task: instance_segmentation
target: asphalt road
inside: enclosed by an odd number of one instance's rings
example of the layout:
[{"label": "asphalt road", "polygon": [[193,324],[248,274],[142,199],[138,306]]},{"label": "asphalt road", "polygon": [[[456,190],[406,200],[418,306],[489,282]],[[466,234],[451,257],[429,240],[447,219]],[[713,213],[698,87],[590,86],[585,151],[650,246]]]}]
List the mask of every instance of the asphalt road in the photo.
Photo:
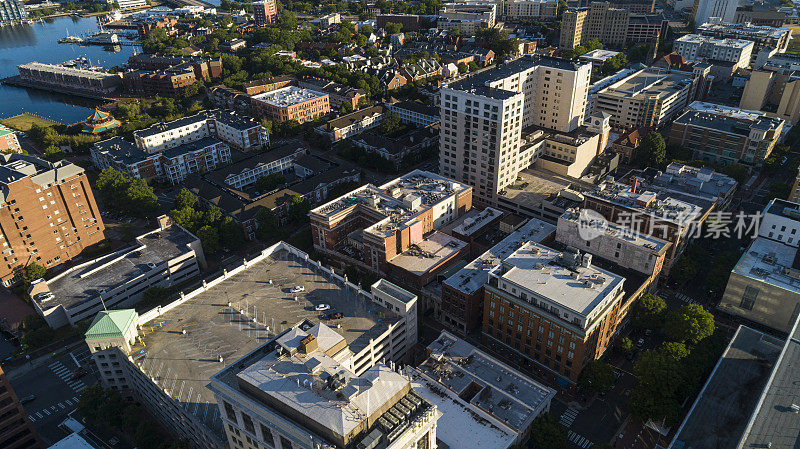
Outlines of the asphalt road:
[{"label": "asphalt road", "polygon": [[[77,349],[54,358],[41,365],[19,376],[14,376],[13,371],[9,374],[9,378],[17,394],[20,399],[30,396],[35,395],[35,399],[23,405],[34,426],[47,446],[51,445],[66,435],[57,427],[76,406],[80,395],[80,391],[98,381],[96,366],[90,357],[89,348],[80,345]],[[70,380],[70,376],[81,367],[85,368],[89,373],[77,379]]]}]

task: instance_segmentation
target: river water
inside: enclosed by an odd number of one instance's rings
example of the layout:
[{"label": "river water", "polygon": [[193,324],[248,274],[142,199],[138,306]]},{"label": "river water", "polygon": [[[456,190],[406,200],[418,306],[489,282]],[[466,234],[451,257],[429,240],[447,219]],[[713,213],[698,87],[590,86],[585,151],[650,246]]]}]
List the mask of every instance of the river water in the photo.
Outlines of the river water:
[{"label": "river water", "polygon": [[[56,41],[68,34],[73,35],[90,34],[99,30],[95,17],[84,18],[60,17],[42,23],[0,28],[0,78],[18,74],[17,65],[33,61],[44,63],[59,63],[79,57],[87,57],[91,64],[109,68],[115,65],[122,65],[134,51],[142,52],[138,47],[120,46],[118,52],[108,51],[102,46],[80,46],[72,44],[60,44]],[[90,100],[36,89],[29,89],[0,85],[0,118],[12,116],[26,112],[33,113],[63,123],[73,123],[85,119],[97,103]]]}]

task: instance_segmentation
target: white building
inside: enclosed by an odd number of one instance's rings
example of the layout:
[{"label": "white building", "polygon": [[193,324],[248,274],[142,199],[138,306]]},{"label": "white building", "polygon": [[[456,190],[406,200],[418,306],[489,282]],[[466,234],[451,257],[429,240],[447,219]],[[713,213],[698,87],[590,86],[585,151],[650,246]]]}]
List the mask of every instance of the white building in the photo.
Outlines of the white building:
[{"label": "white building", "polygon": [[116,2],[120,10],[132,9],[137,8],[142,8],[148,6],[146,0],[117,0]]},{"label": "white building", "polygon": [[724,22],[734,22],[737,7],[739,6],[739,0],[699,0],[699,1],[694,19],[695,26],[698,26],[710,21],[711,18],[716,18]]},{"label": "white building", "polygon": [[440,9],[438,16],[437,27],[440,30],[448,30],[452,27],[460,29],[461,34],[467,36],[474,36],[480,28],[491,28],[495,26],[497,15],[497,4],[492,2],[476,1],[460,1],[446,4]]},{"label": "white building", "polygon": [[[307,153],[307,149],[302,146],[288,144],[259,154],[235,163],[229,166],[221,173],[224,177],[221,181],[237,190],[248,186],[256,182],[260,178],[275,173],[284,173],[293,169],[296,160]],[[207,175],[214,180],[218,180],[214,172]]]},{"label": "white building", "polygon": [[484,71],[441,88],[440,173],[473,186],[476,201],[491,205],[503,188],[515,181],[517,174],[534,163],[537,147],[522,147],[521,129],[533,126],[568,134],[583,124],[592,65],[551,57],[526,55],[495,69]]},{"label": "white building", "polygon": [[674,41],[674,51],[689,61],[712,60],[731,62],[737,67],[745,68],[749,66],[754,46],[752,41],[737,39],[721,39],[695,34],[689,34],[680,37]]}]

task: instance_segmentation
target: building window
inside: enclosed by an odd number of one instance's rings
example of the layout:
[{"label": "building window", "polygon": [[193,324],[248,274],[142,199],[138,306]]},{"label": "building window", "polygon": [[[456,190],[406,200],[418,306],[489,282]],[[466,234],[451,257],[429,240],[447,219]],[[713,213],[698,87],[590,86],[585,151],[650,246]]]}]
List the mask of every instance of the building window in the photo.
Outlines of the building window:
[{"label": "building window", "polygon": [[243,422],[245,430],[254,435],[255,435],[255,431],[254,424],[251,417],[248,415],[244,413],[242,413]]},{"label": "building window", "polygon": [[230,403],[224,402],[224,405],[226,416],[228,419],[234,422],[238,425],[238,420],[234,409]]},{"label": "building window", "polygon": [[268,447],[274,447],[274,437],[270,429],[263,424],[260,425],[262,436],[262,440],[266,443]]},{"label": "building window", "polygon": [[282,449],[293,449],[293,446],[291,442],[283,436],[280,436],[281,445]]},{"label": "building window", "polygon": [[759,291],[757,288],[750,286],[746,286],[741,302],[740,307],[746,310],[752,310],[756,299],[758,295]]}]

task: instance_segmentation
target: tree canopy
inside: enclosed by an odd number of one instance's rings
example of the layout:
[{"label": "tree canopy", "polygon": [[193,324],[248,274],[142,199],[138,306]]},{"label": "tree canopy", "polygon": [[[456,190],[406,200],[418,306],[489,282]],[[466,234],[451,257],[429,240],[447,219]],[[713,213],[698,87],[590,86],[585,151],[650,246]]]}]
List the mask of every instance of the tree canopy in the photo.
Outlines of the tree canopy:
[{"label": "tree canopy", "polygon": [[635,326],[640,329],[649,329],[651,330],[660,329],[663,323],[665,311],[667,306],[663,299],[656,295],[651,293],[647,293],[640,298],[637,302],[634,309],[635,313],[635,317],[633,321]]},{"label": "tree canopy", "polygon": [[666,144],[663,137],[660,133],[654,131],[647,134],[641,141],[637,151],[639,158],[639,162],[642,167],[653,167],[660,168],[666,163]]},{"label": "tree canopy", "polygon": [[698,304],[690,304],[671,311],[667,316],[664,327],[666,335],[670,340],[678,342],[686,342],[694,344],[707,337],[713,334],[715,327],[714,316]]},{"label": "tree canopy", "polygon": [[577,385],[582,389],[600,393],[606,393],[612,389],[615,379],[614,368],[607,363],[600,360],[592,360],[586,364],[581,372],[577,381]]},{"label": "tree canopy", "polygon": [[126,173],[121,172],[111,168],[106,168],[99,175],[96,186],[105,201],[105,205],[131,216],[140,217],[150,217],[158,212],[158,200],[152,188],[146,181],[134,178]]}]

